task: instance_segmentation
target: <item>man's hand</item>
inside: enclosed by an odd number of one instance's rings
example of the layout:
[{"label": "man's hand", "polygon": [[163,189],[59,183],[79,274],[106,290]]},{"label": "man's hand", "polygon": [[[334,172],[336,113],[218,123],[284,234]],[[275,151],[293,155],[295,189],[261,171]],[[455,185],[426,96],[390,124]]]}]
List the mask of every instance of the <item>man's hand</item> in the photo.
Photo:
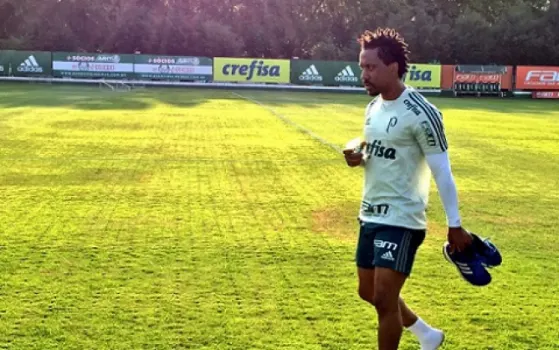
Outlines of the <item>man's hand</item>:
[{"label": "man's hand", "polygon": [[356,167],[360,165],[363,158],[363,154],[360,152],[355,153],[353,149],[345,149],[343,151],[347,165],[351,167]]},{"label": "man's hand", "polygon": [[462,252],[469,247],[472,243],[472,238],[470,234],[465,230],[461,227],[451,227],[448,231],[448,241],[450,245],[451,252],[457,251]]}]

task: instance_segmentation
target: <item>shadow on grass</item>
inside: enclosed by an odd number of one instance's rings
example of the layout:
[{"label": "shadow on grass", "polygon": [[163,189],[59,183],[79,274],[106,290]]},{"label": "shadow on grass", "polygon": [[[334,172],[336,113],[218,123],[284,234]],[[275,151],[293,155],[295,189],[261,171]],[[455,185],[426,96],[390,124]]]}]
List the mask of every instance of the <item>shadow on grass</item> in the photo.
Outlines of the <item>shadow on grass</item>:
[{"label": "shadow on grass", "polygon": [[468,97],[455,98],[449,97],[442,97],[432,98],[428,98],[441,109],[472,110],[487,110],[492,112],[509,114],[524,113],[539,115],[550,115],[559,113],[559,100],[543,100],[520,98],[504,98],[484,97],[480,98]]},{"label": "shadow on grass", "polygon": [[[540,115],[547,114],[547,115],[559,112],[559,100],[536,100],[528,98],[466,97],[455,98],[453,97],[443,97],[423,94],[428,100],[442,110],[446,109],[467,110],[486,110],[491,112],[512,114],[519,113],[531,113]],[[270,107],[292,105],[308,108],[319,108],[328,105],[341,105],[357,108],[363,110],[373,98],[364,93],[345,93],[325,92],[321,93],[306,91],[298,92],[290,91],[286,91],[279,93],[276,91],[259,91],[246,89],[237,91],[241,96],[253,99]]]},{"label": "shadow on grass", "polygon": [[234,99],[235,97],[229,92],[222,90],[175,88],[148,88],[134,89],[130,91],[114,91],[94,85],[56,85],[21,83],[10,83],[0,83],[0,108],[4,109],[25,107],[66,108],[81,110],[143,110],[151,108],[157,104],[164,104],[181,108],[190,108],[198,106],[212,99]]},{"label": "shadow on grass", "polygon": [[[372,98],[365,93],[296,91],[281,90],[277,91],[249,89],[162,87],[136,89],[126,92],[116,92],[94,85],[56,85],[21,83],[0,83],[0,108],[14,108],[31,106],[44,107],[62,107],[83,110],[141,110],[150,108],[159,103],[181,108],[192,108],[214,99],[241,99],[241,96],[255,100],[271,107],[291,105],[308,108],[319,108],[328,105],[342,105],[363,110]],[[438,97],[425,94],[428,99],[442,110],[448,109],[465,110],[485,110],[500,113],[531,113],[539,115],[548,115],[559,111],[559,100],[536,100],[524,98],[468,97],[455,98],[451,97]]]}]

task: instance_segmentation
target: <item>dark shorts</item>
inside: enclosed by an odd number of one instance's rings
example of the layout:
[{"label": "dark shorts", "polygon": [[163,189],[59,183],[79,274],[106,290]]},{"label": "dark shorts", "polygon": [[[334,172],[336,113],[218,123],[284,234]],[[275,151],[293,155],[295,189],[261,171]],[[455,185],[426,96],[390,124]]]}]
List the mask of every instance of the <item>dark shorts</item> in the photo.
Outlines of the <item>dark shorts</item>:
[{"label": "dark shorts", "polygon": [[426,235],[426,230],[414,230],[406,228],[379,224],[360,222],[360,229],[356,253],[356,263],[358,267],[363,268],[371,269],[375,267],[385,267],[402,273],[409,276],[411,273],[417,250],[422,243]]}]

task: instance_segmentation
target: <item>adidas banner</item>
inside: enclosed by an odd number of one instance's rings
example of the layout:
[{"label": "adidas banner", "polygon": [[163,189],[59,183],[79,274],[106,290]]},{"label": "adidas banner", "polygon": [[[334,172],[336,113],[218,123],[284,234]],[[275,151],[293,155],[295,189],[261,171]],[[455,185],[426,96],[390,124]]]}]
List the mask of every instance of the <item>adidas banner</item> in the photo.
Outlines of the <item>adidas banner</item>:
[{"label": "adidas banner", "polygon": [[82,78],[133,78],[134,72],[134,55],[128,54],[109,54],[79,53],[55,52],[53,55],[53,73],[55,77]]},{"label": "adidas banner", "polygon": [[213,74],[213,63],[211,58],[201,57],[186,57],[138,55],[135,58],[134,70],[136,78],[147,79],[182,80],[191,81],[211,81]]},{"label": "adidas banner", "polygon": [[9,51],[0,51],[0,75],[9,76],[30,77],[47,76],[51,75],[51,52],[29,51],[15,51],[11,50]]},{"label": "adidas banner", "polygon": [[299,85],[313,85],[336,86],[362,86],[360,75],[361,71],[357,62],[331,61],[297,60],[291,60],[291,83]]}]

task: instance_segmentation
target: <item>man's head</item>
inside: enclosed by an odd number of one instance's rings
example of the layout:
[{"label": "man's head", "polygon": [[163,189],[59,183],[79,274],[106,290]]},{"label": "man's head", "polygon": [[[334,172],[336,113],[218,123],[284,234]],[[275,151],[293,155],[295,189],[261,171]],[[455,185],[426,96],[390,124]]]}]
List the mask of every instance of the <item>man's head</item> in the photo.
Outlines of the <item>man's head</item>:
[{"label": "man's head", "polygon": [[397,84],[408,70],[408,57],[409,53],[407,45],[399,33],[392,29],[386,28],[378,28],[375,32],[365,31],[358,40],[361,46],[360,59],[359,59],[362,72],[361,78],[366,89],[369,95],[375,96],[384,92],[390,89]]}]

